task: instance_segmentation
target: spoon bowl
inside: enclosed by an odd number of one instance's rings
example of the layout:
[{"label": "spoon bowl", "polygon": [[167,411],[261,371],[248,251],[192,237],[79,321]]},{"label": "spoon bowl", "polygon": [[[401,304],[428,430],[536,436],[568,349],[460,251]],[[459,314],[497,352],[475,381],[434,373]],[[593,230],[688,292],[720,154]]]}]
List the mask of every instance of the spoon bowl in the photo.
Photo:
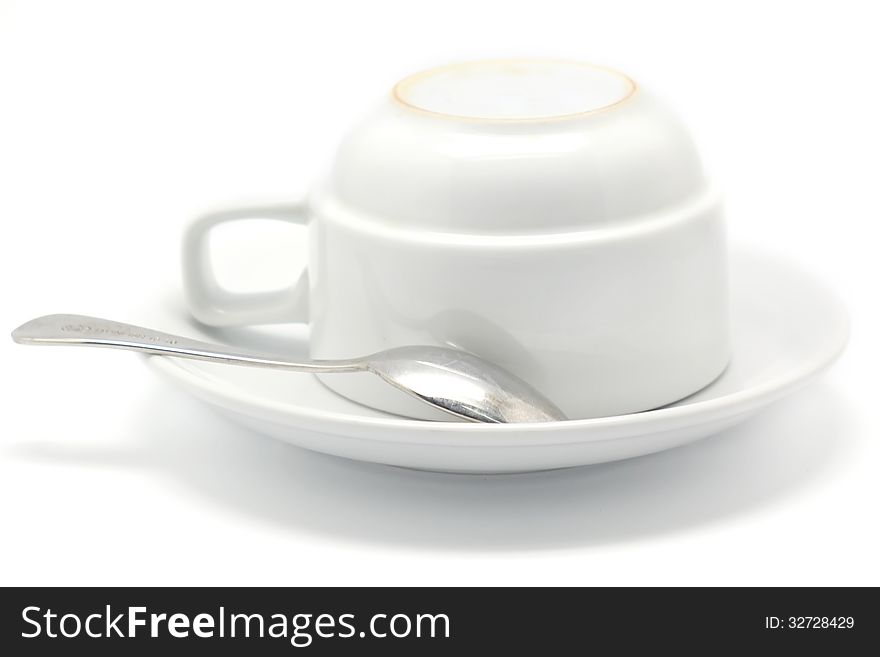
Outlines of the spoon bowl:
[{"label": "spoon bowl", "polygon": [[406,346],[377,353],[367,358],[365,369],[398,388],[434,407],[472,421],[502,423],[542,422],[566,419],[560,410],[531,386],[506,370],[472,354],[454,349],[429,346]]}]

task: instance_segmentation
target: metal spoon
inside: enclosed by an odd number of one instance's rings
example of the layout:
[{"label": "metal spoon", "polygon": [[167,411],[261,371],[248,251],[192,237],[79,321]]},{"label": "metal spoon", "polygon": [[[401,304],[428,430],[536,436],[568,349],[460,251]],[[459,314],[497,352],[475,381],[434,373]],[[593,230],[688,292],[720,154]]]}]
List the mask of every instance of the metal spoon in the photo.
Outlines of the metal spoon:
[{"label": "metal spoon", "polygon": [[12,332],[14,342],[25,344],[110,347],[167,356],[314,373],[369,372],[378,376],[391,385],[436,408],[466,420],[493,423],[539,422],[565,420],[564,414],[553,404],[521,379],[501,368],[471,354],[454,349],[430,346],[409,346],[390,349],[360,358],[344,360],[291,361],[278,357],[243,351],[104,319],[78,315],[56,314],[30,320]]}]

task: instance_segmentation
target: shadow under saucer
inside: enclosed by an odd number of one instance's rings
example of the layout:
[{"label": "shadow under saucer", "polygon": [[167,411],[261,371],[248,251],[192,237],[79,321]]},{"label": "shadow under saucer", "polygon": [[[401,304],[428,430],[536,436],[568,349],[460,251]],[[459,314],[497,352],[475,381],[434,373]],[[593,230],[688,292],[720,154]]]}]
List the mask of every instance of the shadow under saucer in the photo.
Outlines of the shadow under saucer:
[{"label": "shadow under saucer", "polygon": [[74,466],[148,470],[173,482],[184,493],[249,518],[257,518],[295,532],[308,532],[357,542],[448,550],[516,550],[566,548],[637,540],[719,521],[762,508],[819,481],[835,470],[850,451],[854,440],[849,410],[828,385],[820,383],[774,405],[756,418],[709,439],[661,453],[606,464],[514,475],[459,475],[422,472],[331,457],[288,445],[226,422],[202,404],[158,385],[133,421],[133,436],[117,449],[86,447],[60,441],[16,445],[5,452],[12,458]]}]

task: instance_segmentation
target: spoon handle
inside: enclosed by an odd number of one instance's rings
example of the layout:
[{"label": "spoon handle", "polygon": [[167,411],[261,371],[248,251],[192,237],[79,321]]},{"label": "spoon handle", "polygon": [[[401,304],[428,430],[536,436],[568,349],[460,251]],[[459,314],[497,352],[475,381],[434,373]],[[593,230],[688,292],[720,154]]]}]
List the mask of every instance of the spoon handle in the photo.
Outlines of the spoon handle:
[{"label": "spoon handle", "polygon": [[230,349],[222,345],[213,344],[124,323],[82,315],[54,314],[34,319],[13,330],[12,339],[21,344],[107,347],[160,355],[257,367],[276,368],[315,373],[344,372],[360,371],[364,369],[362,360],[319,361],[291,361],[257,353]]}]

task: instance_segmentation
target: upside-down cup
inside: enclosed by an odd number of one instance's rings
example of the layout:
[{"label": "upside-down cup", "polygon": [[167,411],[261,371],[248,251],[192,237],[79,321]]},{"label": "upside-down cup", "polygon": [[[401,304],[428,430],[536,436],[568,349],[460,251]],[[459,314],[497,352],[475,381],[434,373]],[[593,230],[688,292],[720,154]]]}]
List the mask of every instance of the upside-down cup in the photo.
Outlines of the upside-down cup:
[{"label": "upside-down cup", "polygon": [[[402,345],[431,344],[457,347],[497,363],[536,387],[573,419],[632,413],[670,404],[706,386],[722,372],[729,358],[725,237],[720,197],[709,181],[687,130],[673,113],[622,73],[577,63],[535,60],[504,60],[453,65],[419,73],[398,83],[390,95],[346,135],[331,166],[302,204],[229,209],[200,218],[187,234],[184,272],[190,308],[199,321],[214,325],[307,322],[310,326],[310,348],[313,358],[348,358]],[[244,217],[283,219],[308,224],[310,262],[293,289],[255,295],[235,294],[222,289],[213,277],[205,237],[216,223]],[[322,381],[339,394],[372,407],[407,416],[438,420],[433,411],[368,375],[323,375]]]}]

